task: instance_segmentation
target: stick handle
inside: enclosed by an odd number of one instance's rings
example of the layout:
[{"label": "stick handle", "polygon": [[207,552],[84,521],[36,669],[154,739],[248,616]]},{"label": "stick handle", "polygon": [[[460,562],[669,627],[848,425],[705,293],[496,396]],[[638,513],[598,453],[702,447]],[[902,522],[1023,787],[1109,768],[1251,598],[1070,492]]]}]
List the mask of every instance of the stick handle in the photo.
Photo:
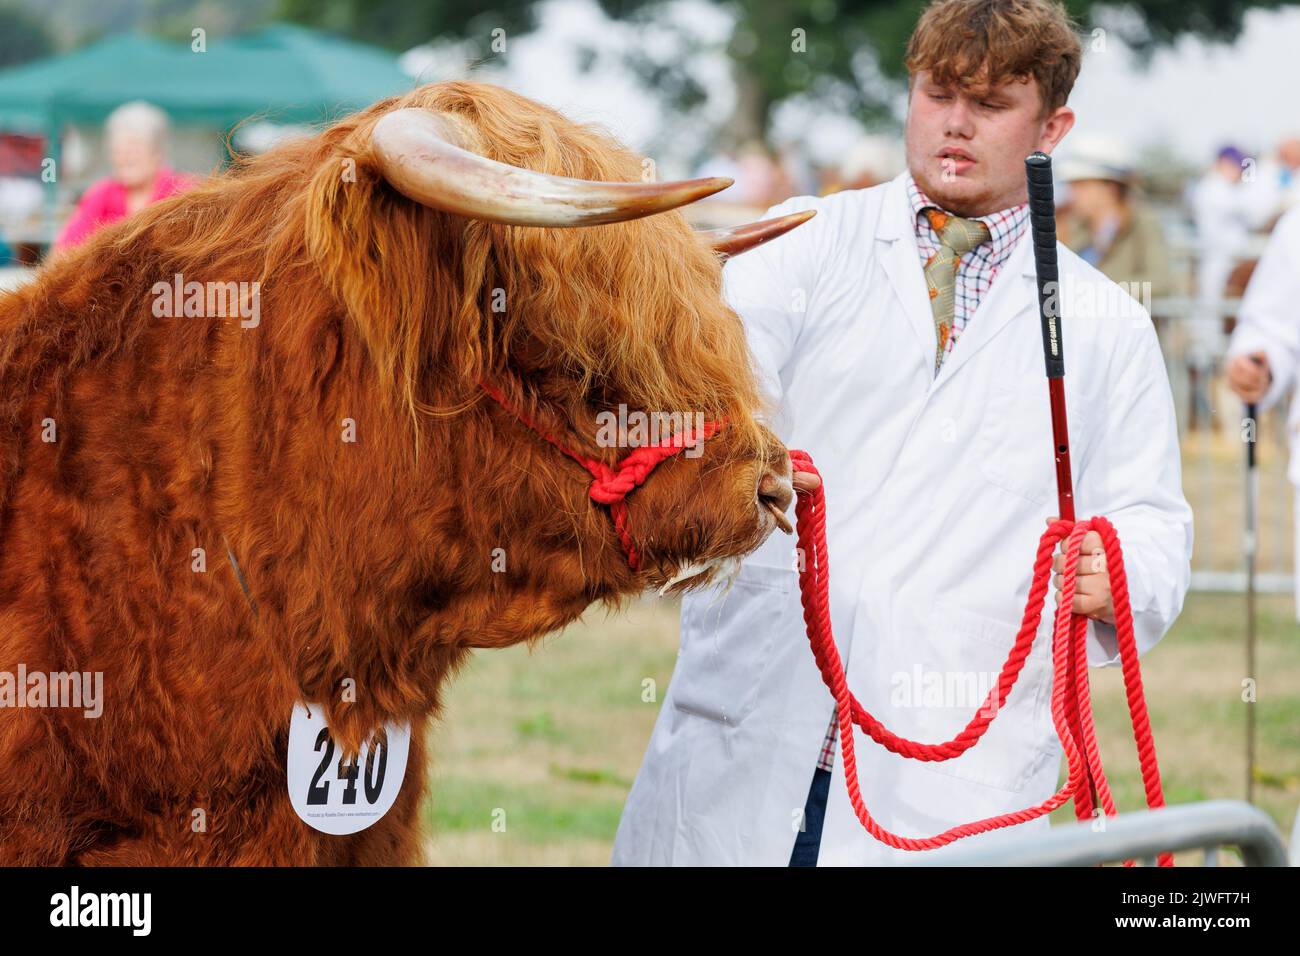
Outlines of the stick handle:
[{"label": "stick handle", "polygon": [[1032,242],[1037,279],[1047,378],[1062,378],[1065,373],[1060,323],[1060,304],[1055,213],[1051,157],[1036,151],[1025,159]]},{"label": "stick handle", "polygon": [[1065,373],[1060,318],[1060,302],[1051,158],[1045,154],[1036,151],[1025,159],[1030,216],[1030,224],[1036,272],[1046,372],[1048,380],[1058,497],[1058,517],[1071,522],[1075,520],[1067,417],[1063,378]]}]

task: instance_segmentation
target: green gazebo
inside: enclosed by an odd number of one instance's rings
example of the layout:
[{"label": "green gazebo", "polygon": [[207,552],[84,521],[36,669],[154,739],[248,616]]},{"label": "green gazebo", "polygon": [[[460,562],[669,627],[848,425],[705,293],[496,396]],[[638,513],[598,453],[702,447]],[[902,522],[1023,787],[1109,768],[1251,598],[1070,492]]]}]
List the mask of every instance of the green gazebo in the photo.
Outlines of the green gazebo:
[{"label": "green gazebo", "polygon": [[[131,34],[114,36],[62,55],[0,71],[0,131],[45,136],[50,156],[58,160],[61,131],[69,124],[98,125],[121,103],[143,99],[165,110],[177,126],[203,126],[226,132],[245,119],[255,118],[281,124],[320,124],[417,85],[415,80],[400,69],[394,53],[296,26],[277,24],[251,34],[233,37],[205,36],[205,51],[197,52],[191,45]],[[49,204],[54,203],[53,184],[49,184]]]}]

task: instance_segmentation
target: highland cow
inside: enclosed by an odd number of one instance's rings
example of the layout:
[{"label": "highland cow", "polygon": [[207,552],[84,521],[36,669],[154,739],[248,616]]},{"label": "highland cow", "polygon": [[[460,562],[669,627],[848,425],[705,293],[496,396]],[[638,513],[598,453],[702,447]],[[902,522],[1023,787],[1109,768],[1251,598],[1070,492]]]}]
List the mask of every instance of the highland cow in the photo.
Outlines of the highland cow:
[{"label": "highland cow", "polygon": [[[283,145],[102,231],[0,302],[0,672],[103,675],[101,715],[54,705],[0,708],[0,864],[381,864],[418,860],[417,812],[427,771],[422,732],[438,714],[442,689],[472,648],[503,648],[562,628],[596,601],[613,605],[652,586],[696,587],[782,525],[791,494],[788,454],[760,421],[762,409],[741,323],[722,301],[719,258],[798,224],[789,221],[703,240],[674,208],[724,187],[728,181],[642,182],[642,160],[602,133],[501,88],[464,82],[427,86],[347,118],[315,137]],[[411,751],[398,801],[375,825],[347,837],[321,834],[296,817],[285,790],[285,747],[290,714],[298,701],[321,705],[340,748],[352,754],[384,722],[411,722]],[[606,508],[588,496],[592,478],[538,432],[607,463],[629,452],[595,443],[598,414],[619,409],[695,413],[722,426],[696,454],[667,458],[626,501],[622,541]]]}]

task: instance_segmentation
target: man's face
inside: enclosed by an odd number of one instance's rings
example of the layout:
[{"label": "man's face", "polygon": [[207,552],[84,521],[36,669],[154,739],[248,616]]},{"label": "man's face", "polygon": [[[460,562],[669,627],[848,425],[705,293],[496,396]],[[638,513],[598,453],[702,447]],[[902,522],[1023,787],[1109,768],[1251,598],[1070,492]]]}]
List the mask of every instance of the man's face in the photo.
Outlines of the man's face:
[{"label": "man's face", "polygon": [[1037,82],[1032,76],[1008,80],[995,87],[967,91],[941,86],[933,81],[929,71],[919,71],[912,80],[906,129],[906,151],[909,170],[925,194],[949,211],[965,216],[983,216],[1027,201],[1024,159],[1036,149],[1049,154],[1073,124],[1074,113],[1062,106],[1043,118]]},{"label": "man's face", "polygon": [[1235,183],[1239,182],[1243,176],[1243,167],[1238,161],[1230,157],[1224,157],[1216,160],[1216,167],[1222,177],[1230,182]]},{"label": "man's face", "polygon": [[1118,185],[1103,179],[1083,179],[1070,182],[1071,209],[1086,219],[1095,220],[1114,213],[1121,204]]}]

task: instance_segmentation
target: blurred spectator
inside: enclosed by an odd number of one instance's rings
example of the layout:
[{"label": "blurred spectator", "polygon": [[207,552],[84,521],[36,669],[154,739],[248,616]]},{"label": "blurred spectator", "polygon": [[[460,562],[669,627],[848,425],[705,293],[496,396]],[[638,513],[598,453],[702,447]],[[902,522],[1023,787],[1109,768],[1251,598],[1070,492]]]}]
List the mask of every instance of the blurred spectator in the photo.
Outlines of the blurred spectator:
[{"label": "blurred spectator", "polygon": [[[1284,214],[1277,224],[1247,288],[1227,352],[1226,373],[1228,384],[1242,401],[1258,403],[1257,413],[1263,413],[1275,405],[1295,386],[1300,365],[1300,260],[1300,205]],[[1292,400],[1288,428],[1291,438],[1291,459],[1287,477],[1297,490],[1295,532],[1300,555],[1300,449],[1297,437],[1300,433],[1300,401]],[[1296,615],[1300,621],[1300,573],[1296,573]]]},{"label": "blurred spectator", "polygon": [[189,177],[175,172],[167,164],[169,123],[165,113],[148,103],[137,101],[123,105],[110,114],[105,125],[107,150],[113,174],[91,186],[85,193],[55,244],[55,250],[76,246],[101,226],[123,219],[147,205],[182,191],[193,183]]},{"label": "blurred spectator", "polygon": [[1200,253],[1196,274],[1197,294],[1197,311],[1189,322],[1189,363],[1198,371],[1210,370],[1215,356],[1221,353],[1223,320],[1222,301],[1226,283],[1237,259],[1246,249],[1254,217],[1249,198],[1241,184],[1245,154],[1235,146],[1225,146],[1219,151],[1211,168],[1193,185],[1190,200]]},{"label": "blurred spectator", "polygon": [[1278,143],[1274,155],[1262,161],[1254,172],[1253,180],[1249,183],[1254,224],[1268,231],[1280,215],[1300,201],[1300,137],[1286,137]]},{"label": "blurred spectator", "polygon": [[749,140],[738,150],[723,150],[703,162],[695,172],[696,177],[722,176],[734,179],[735,183],[712,201],[764,210],[796,194],[794,183],[768,146],[757,140]]},{"label": "blurred spectator", "polygon": [[[1116,140],[1095,138],[1082,140],[1061,166],[1061,179],[1069,185],[1069,213],[1073,220],[1067,231],[1069,246],[1113,281],[1121,283],[1145,305],[1150,306],[1150,300],[1170,294],[1172,286],[1167,244],[1157,216],[1140,198],[1136,190],[1134,165],[1126,148]],[[1138,283],[1150,283],[1145,291]]]},{"label": "blurred spectator", "polygon": [[1288,137],[1280,142],[1277,152],[1278,158],[1278,182],[1283,194],[1283,201],[1287,209],[1300,202],[1300,137]]},{"label": "blurred spectator", "polygon": [[747,143],[741,150],[737,160],[739,176],[736,186],[736,201],[765,208],[780,202],[789,197],[792,188],[787,177],[769,148],[762,142],[754,140]]}]

